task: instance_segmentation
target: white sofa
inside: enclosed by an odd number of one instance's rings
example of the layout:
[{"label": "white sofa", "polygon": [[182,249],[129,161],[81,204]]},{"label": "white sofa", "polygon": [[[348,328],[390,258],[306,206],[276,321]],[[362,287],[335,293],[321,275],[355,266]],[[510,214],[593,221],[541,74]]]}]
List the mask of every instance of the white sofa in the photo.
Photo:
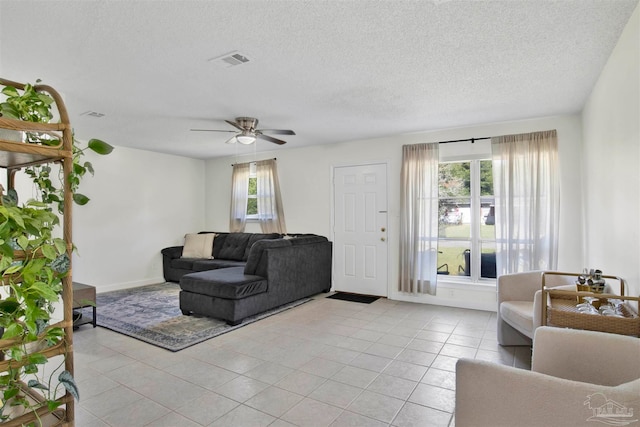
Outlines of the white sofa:
[{"label": "white sofa", "polygon": [[[614,422],[636,421],[628,425],[640,425],[640,354],[640,339],[631,337],[590,331],[564,329],[544,326],[536,329],[533,344],[532,371],[524,370],[477,360],[459,359],[456,368],[456,398],[455,423],[457,427],[545,426],[624,425]],[[615,414],[606,414],[609,407]]]},{"label": "white sofa", "polygon": [[[531,346],[536,328],[542,325],[541,312],[542,290],[542,271],[533,271],[529,272],[507,274],[499,276],[497,282],[498,305],[497,310],[497,341],[504,346]],[[575,290],[575,277],[568,276],[546,275],[546,286],[564,288]]]}]

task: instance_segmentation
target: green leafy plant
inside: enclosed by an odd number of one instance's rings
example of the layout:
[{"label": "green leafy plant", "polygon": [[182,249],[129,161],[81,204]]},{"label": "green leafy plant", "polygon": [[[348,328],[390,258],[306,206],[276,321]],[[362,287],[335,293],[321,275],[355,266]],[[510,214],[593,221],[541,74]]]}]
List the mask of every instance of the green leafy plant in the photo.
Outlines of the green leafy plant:
[{"label": "green leafy plant", "polygon": [[[6,419],[5,410],[15,405],[30,409],[35,405],[25,397],[28,388],[36,388],[49,391],[47,405],[58,405],[54,398],[56,390],[50,391],[38,377],[38,366],[47,363],[48,359],[41,351],[29,351],[34,346],[44,350],[61,342],[64,338],[63,328],[49,325],[55,302],[59,302],[63,279],[68,273],[70,265],[64,240],[53,237],[53,232],[60,220],[43,202],[29,201],[22,207],[18,206],[16,196],[4,197],[0,210],[0,268],[4,284],[10,288],[9,296],[0,301],[0,326],[3,330],[2,341],[12,343],[5,350],[5,356],[19,363],[0,375],[1,404],[0,409],[0,420]],[[72,381],[62,382],[59,378],[59,384],[72,389],[77,395],[77,388]],[[21,380],[26,376],[34,376],[26,384]],[[69,373],[62,375],[64,371],[59,374],[66,378]]]},{"label": "green leafy plant", "polygon": [[[1,92],[7,97],[0,107],[2,111],[3,116],[19,120],[38,123],[48,123],[53,117],[52,109],[53,99],[47,94],[36,91],[35,87],[30,84],[26,84],[21,94],[17,88],[10,86],[5,86]],[[55,145],[54,141],[47,145]]]},{"label": "green leafy plant", "polygon": [[[6,86],[2,89],[2,93],[6,98],[4,102],[0,103],[0,114],[5,117],[31,122],[48,123],[53,119],[52,107],[54,103],[53,98],[46,93],[38,92],[33,85],[27,83],[22,91],[12,86]],[[79,205],[85,205],[90,199],[85,195],[78,192],[81,180],[88,173],[93,175],[94,171],[93,166],[90,161],[82,161],[86,151],[90,150],[101,155],[106,155],[112,152],[113,147],[104,141],[97,139],[91,139],[84,148],[80,147],[80,142],[74,138],[73,151],[73,167],[67,178],[70,184],[74,202]],[[63,214],[63,204],[64,190],[61,184],[63,180],[61,167],[57,179],[52,176],[52,169],[49,164],[26,167],[25,172],[39,188],[42,202],[52,205],[56,205],[59,212]],[[50,146],[57,146],[61,143],[60,138],[49,133],[37,132],[25,132],[25,142],[34,143]]]},{"label": "green leafy plant", "polygon": [[[94,174],[92,163],[82,160],[87,150],[103,155],[109,154],[114,148],[102,140],[92,139],[84,147],[74,138],[73,143],[71,172],[65,177],[61,166],[57,176],[50,164],[31,166],[23,169],[39,190],[39,201],[31,200],[20,206],[16,192],[11,190],[0,199],[0,271],[4,288],[10,291],[0,301],[0,329],[5,368],[0,374],[0,422],[9,418],[16,406],[28,411],[44,406],[53,412],[61,403],[57,398],[61,386],[78,400],[78,389],[70,372],[63,369],[64,362],[45,377],[43,367],[49,360],[47,350],[55,346],[65,345],[65,333],[63,328],[51,323],[54,306],[60,299],[64,278],[69,274],[70,264],[67,242],[54,236],[60,221],[53,207],[63,214],[65,178],[69,183],[73,199],[79,205],[85,205],[90,199],[77,191],[86,173]],[[18,120],[39,123],[48,123],[54,120],[54,99],[46,93],[38,91],[38,87],[28,84],[18,88],[6,84],[1,92],[6,98],[0,105],[0,116]],[[22,142],[53,147],[61,147],[61,136],[54,132],[32,131],[23,133]],[[31,390],[38,390],[45,400],[39,401],[28,398]],[[57,385],[52,388],[53,374],[57,374]]]}]

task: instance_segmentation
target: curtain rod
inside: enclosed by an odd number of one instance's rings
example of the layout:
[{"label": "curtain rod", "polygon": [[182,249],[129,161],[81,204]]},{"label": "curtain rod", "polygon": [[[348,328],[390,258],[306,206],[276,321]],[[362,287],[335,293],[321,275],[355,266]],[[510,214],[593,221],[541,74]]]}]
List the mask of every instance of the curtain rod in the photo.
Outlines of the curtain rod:
[{"label": "curtain rod", "polygon": [[476,141],[491,139],[491,137],[483,137],[479,138],[472,138],[455,140],[443,141],[437,142],[440,144],[452,143],[459,142],[464,142],[469,141],[473,144]]},{"label": "curtain rod", "polygon": [[[249,163],[249,164],[258,162],[256,161],[252,161],[250,162],[246,162],[244,163]],[[277,158],[272,158],[273,160],[277,160]],[[231,164],[231,166],[233,166],[236,164]],[[268,159],[262,159],[265,160],[270,160]],[[239,164],[243,164],[241,163],[236,163]]]}]

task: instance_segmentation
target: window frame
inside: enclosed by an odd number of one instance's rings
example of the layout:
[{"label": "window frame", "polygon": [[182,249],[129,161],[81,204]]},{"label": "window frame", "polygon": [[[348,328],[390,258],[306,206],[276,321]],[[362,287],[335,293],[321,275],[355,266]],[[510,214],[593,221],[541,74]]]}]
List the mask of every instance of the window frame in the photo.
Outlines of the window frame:
[{"label": "window frame", "polygon": [[440,159],[439,164],[454,163],[470,163],[470,193],[469,197],[470,209],[470,234],[468,239],[456,238],[438,237],[438,242],[442,241],[457,242],[468,242],[470,251],[470,264],[471,270],[469,276],[459,275],[438,275],[438,281],[453,283],[467,283],[473,285],[495,285],[497,278],[481,277],[481,252],[483,245],[487,243],[496,245],[495,230],[493,239],[483,238],[481,233],[482,217],[482,204],[483,200],[492,199],[495,205],[495,196],[481,196],[481,161],[491,161],[490,155],[463,155]]}]

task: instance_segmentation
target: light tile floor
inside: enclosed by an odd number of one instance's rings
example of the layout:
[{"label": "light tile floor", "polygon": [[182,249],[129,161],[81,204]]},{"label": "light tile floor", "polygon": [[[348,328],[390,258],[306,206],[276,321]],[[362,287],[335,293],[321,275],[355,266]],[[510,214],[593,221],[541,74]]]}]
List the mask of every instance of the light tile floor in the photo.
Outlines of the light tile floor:
[{"label": "light tile floor", "polygon": [[529,369],[531,354],[528,347],[500,347],[495,340],[496,313],[392,301],[381,299],[371,305],[327,299],[324,294],[305,304],[176,353],[171,352],[98,327],[82,326],[74,335],[75,374],[82,398],[76,406],[76,426],[167,426],[178,427],[201,426],[364,426],[454,426],[455,364],[460,357],[474,358]]}]

